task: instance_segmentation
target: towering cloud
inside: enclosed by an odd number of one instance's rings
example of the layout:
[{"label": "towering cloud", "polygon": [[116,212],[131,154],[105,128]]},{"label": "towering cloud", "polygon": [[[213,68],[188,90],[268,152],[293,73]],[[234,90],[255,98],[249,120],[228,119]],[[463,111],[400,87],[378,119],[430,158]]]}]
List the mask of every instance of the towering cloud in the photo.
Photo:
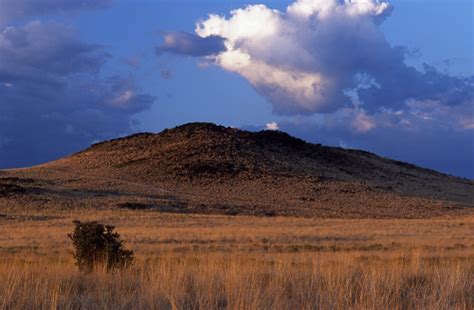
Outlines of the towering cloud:
[{"label": "towering cloud", "polygon": [[[140,93],[132,78],[116,76],[105,78],[100,75],[101,67],[109,60],[110,56],[101,45],[87,43],[78,39],[74,30],[66,25],[54,22],[28,21],[17,26],[0,27],[0,168],[30,165],[53,159],[88,146],[92,142],[130,132],[135,123],[133,115],[148,108],[155,99],[151,96]],[[104,5],[110,1],[0,1],[0,14],[17,12],[24,17],[48,12],[55,13],[52,8],[76,10],[83,6],[89,8]]]},{"label": "towering cloud", "polygon": [[[429,66],[420,71],[405,64],[406,49],[402,47],[393,47],[387,41],[379,27],[392,12],[392,6],[387,2],[376,0],[297,0],[283,12],[261,5],[252,5],[232,11],[230,17],[211,15],[197,24],[195,32],[201,38],[200,45],[208,38],[218,37],[225,39],[225,49],[216,54],[206,55],[205,59],[229,71],[234,72],[246,78],[255,89],[272,103],[276,114],[287,115],[325,113],[338,113],[353,117],[349,123],[358,132],[363,133],[375,129],[384,121],[391,121],[387,125],[403,121],[402,117],[409,115],[436,119],[439,109],[428,110],[437,106],[442,107],[445,114],[455,113],[472,108],[474,92],[474,79],[448,76]],[[449,120],[453,128],[472,128],[472,120],[460,119],[453,117]],[[181,43],[175,39],[173,48],[183,54],[185,49],[177,46]],[[424,106],[423,117],[414,106]],[[189,40],[186,44],[187,50],[192,50]],[[373,119],[383,115],[379,120]]]},{"label": "towering cloud", "polygon": [[350,101],[344,90],[356,87],[358,82],[356,74],[380,60],[373,58],[371,54],[384,55],[384,59],[398,52],[392,50],[388,56],[386,51],[391,49],[376,26],[391,10],[388,4],[369,1],[359,1],[340,3],[336,1],[305,1],[296,2],[288,7],[286,13],[273,10],[263,5],[255,5],[233,11],[229,19],[211,14],[208,19],[197,24],[196,33],[202,37],[220,36],[226,39],[226,51],[216,56],[212,60],[225,69],[238,73],[247,79],[257,91],[268,97],[273,104],[276,112],[282,114],[329,112],[348,105]]},{"label": "towering cloud", "polygon": [[[196,24],[195,33],[202,40],[194,40],[202,46],[207,38],[218,37],[224,40],[225,48],[219,52],[202,56],[202,60],[244,77],[252,87],[272,104],[274,112],[282,116],[279,127],[309,139],[325,143],[361,148],[465,176],[474,177],[474,143],[472,136],[474,125],[474,76],[458,77],[445,74],[426,64],[420,69],[406,65],[407,47],[390,45],[380,27],[391,14],[393,7],[389,2],[381,0],[296,0],[283,11],[275,10],[265,5],[251,5],[232,11],[228,17],[212,14]],[[192,55],[184,50],[193,50],[188,40],[186,49],[178,47],[179,41],[175,39],[173,46],[168,52]],[[455,162],[447,163],[445,158],[456,158]],[[400,152],[404,145],[411,149]]]}]

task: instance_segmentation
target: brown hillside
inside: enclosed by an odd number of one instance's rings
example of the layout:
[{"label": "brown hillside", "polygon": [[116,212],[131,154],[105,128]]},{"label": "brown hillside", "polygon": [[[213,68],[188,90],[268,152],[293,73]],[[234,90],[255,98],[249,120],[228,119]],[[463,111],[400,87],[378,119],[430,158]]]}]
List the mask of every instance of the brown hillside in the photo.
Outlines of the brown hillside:
[{"label": "brown hillside", "polygon": [[94,145],[86,150],[63,159],[33,168],[5,172],[6,176],[0,175],[0,201],[12,208],[20,201],[35,207],[51,207],[55,204],[65,208],[98,206],[109,207],[146,208],[170,212],[192,212],[238,214],[318,216],[323,217],[426,217],[472,212],[474,203],[474,182],[450,176],[404,163],[383,158],[367,152],[310,144],[281,132],[265,131],[255,133],[206,123],[193,123],[166,130],[158,134],[143,133]]}]

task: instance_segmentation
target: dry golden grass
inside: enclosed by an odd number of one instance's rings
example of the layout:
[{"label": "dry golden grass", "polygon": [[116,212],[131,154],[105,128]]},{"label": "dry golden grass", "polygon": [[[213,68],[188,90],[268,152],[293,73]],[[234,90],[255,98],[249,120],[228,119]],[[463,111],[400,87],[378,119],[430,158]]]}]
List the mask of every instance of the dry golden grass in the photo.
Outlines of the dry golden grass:
[{"label": "dry golden grass", "polygon": [[[52,213],[44,214],[0,214],[0,309],[7,309],[224,309],[472,309],[474,292],[474,217],[421,220],[344,220],[177,215],[122,210],[118,211],[99,211],[89,214]],[[65,235],[72,230],[72,219],[97,220],[116,225],[118,231],[127,242],[126,246],[136,252],[136,262],[131,269],[109,274],[100,268],[90,275],[79,274],[70,255],[71,247]]]}]

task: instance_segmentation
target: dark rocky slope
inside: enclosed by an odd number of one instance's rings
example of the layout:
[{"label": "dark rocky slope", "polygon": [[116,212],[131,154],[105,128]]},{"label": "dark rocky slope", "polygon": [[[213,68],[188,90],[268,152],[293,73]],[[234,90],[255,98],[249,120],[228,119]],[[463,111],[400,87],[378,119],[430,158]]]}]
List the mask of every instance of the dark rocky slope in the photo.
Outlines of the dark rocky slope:
[{"label": "dark rocky slope", "polygon": [[[474,201],[474,183],[469,180],[457,178],[401,162],[391,160],[363,151],[342,149],[307,143],[282,132],[269,131],[251,132],[204,123],[194,123],[184,125],[156,134],[144,133],[97,144],[81,152],[60,160],[29,169],[8,172],[28,178],[55,181],[62,180],[55,192],[57,196],[61,197],[61,189],[86,193],[90,191],[109,192],[107,207],[116,204],[142,206],[176,212],[214,212],[228,214],[244,214],[291,215],[337,217],[419,217],[471,212]],[[69,196],[72,206],[76,202]]]}]

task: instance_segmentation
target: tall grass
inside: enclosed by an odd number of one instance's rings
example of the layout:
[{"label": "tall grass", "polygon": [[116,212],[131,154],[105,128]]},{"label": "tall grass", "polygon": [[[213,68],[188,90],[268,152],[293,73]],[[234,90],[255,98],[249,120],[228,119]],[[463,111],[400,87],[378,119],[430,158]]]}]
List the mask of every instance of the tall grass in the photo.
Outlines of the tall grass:
[{"label": "tall grass", "polygon": [[370,253],[329,253],[261,254],[242,253],[226,254],[166,254],[159,256],[139,257],[138,262],[130,269],[108,274],[105,269],[100,269],[91,274],[79,274],[73,267],[73,262],[68,258],[38,257],[11,258],[0,262],[0,304],[2,309],[155,309],[384,309],[473,309],[474,269],[472,260],[451,256],[427,256],[418,252],[398,252],[380,255]]},{"label": "tall grass", "polygon": [[[87,213],[21,214],[9,214],[0,221],[0,309],[436,309],[474,309],[474,217],[415,220],[326,220],[277,217],[273,218],[173,215],[150,212],[129,212],[105,210]],[[87,275],[77,272],[71,253],[72,247],[66,235],[73,230],[72,219],[93,220],[115,225],[126,242],[126,246],[136,252],[136,262],[130,269],[108,273],[105,267]]]}]

